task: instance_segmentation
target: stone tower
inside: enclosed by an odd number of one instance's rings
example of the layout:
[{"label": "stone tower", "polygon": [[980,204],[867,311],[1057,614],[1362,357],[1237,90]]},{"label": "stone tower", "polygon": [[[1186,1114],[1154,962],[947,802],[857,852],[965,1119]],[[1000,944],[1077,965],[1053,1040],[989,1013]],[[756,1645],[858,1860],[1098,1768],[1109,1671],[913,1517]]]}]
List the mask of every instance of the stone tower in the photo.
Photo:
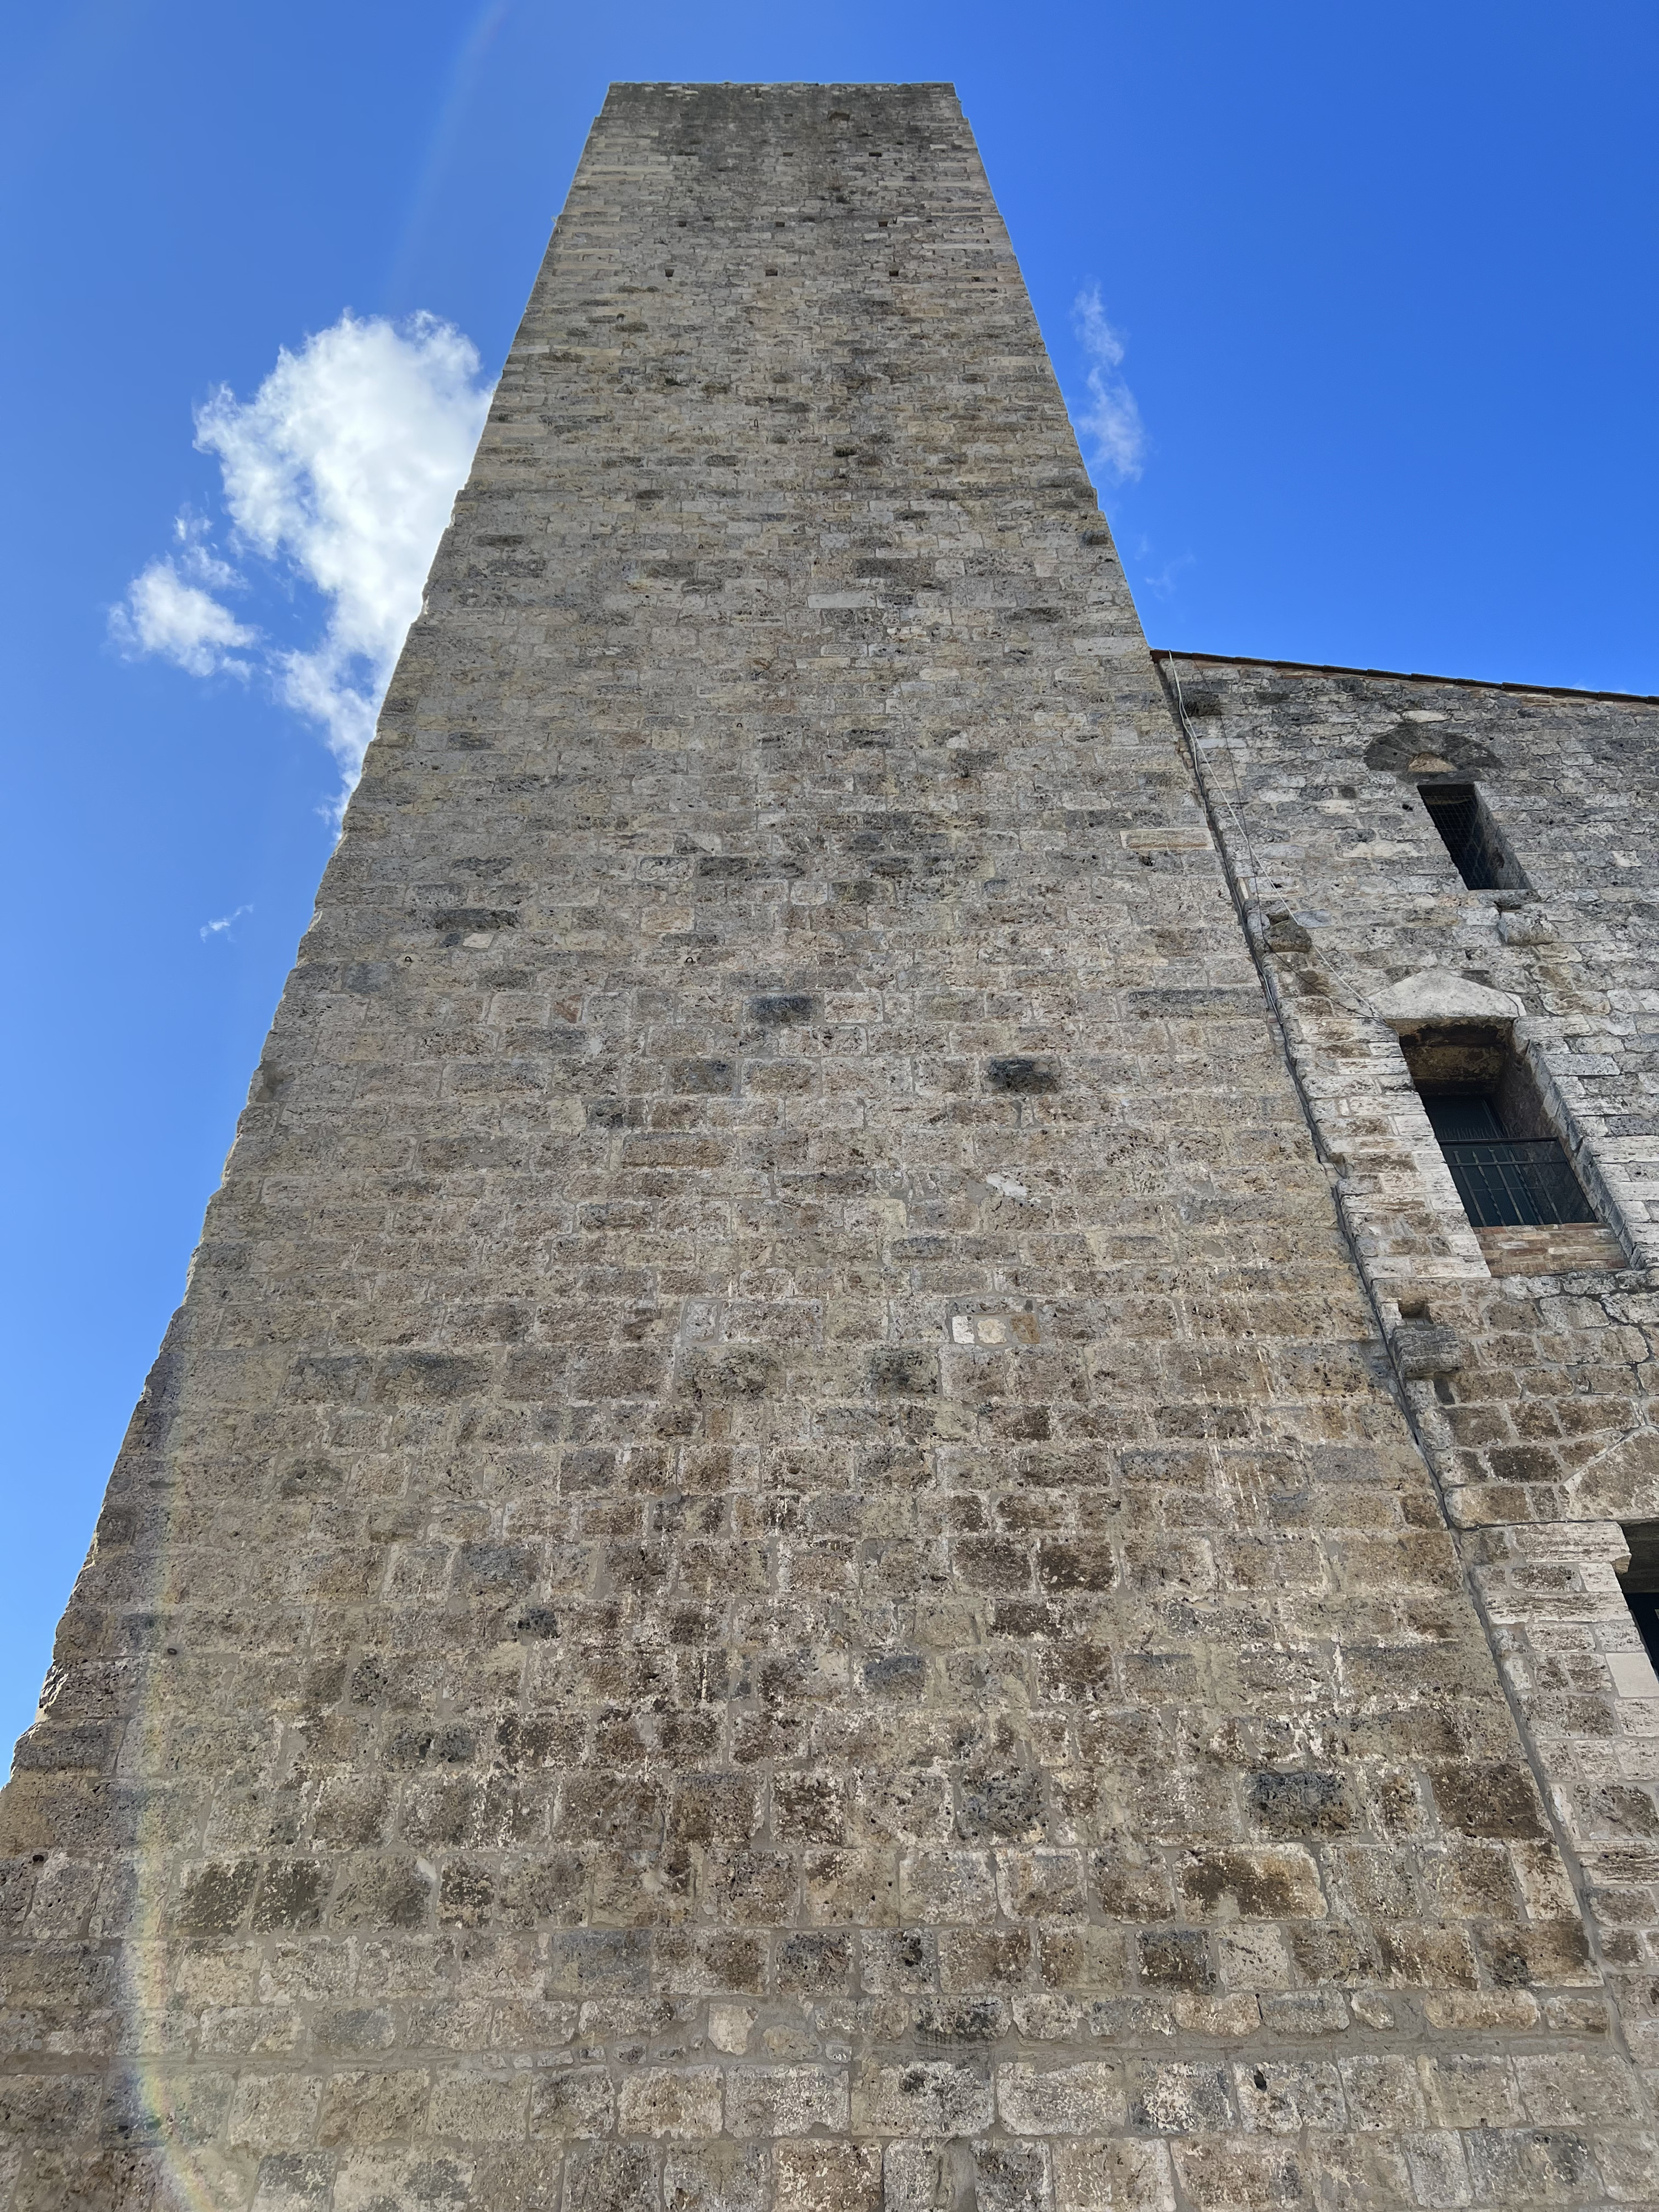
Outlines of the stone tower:
[{"label": "stone tower", "polygon": [[[1449,866],[1383,740],[1462,713],[1244,665],[1153,661],[1091,489],[1006,236],[949,87],[617,87],[590,136],[288,987],[180,1308],[133,1423],[0,1820],[6,1979],[0,2205],[189,2212],[1211,2212],[1655,2204],[1652,1679],[1613,1577],[1625,1522],[1659,1511],[1638,1413],[1657,1252],[1634,1184],[1598,1276],[1500,1279],[1449,1215],[1396,1038],[1443,991],[1371,1006],[1383,964],[1364,873]],[[1288,791],[1335,837],[1343,805],[1387,808],[1394,847],[1271,836]],[[1362,803],[1332,799],[1323,753],[1361,725],[1382,744]]]}]

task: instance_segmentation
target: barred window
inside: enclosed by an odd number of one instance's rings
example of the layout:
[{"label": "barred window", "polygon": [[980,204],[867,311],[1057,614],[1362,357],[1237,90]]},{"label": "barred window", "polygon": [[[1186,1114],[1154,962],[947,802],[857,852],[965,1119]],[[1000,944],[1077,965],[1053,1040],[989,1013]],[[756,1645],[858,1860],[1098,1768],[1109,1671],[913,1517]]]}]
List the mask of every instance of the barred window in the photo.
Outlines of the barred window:
[{"label": "barred window", "polygon": [[1447,1023],[1401,1040],[1408,1066],[1470,1223],[1478,1229],[1587,1223],[1596,1220],[1570,1158],[1550,1124],[1535,1083],[1504,1026]]},{"label": "barred window", "polygon": [[1631,1553],[1629,1566],[1620,1580],[1626,1601],[1651,1662],[1659,1671],[1659,1522],[1625,1524],[1623,1532]]},{"label": "barred window", "polygon": [[1596,1218],[1583,1193],[1566,1154],[1556,1137],[1513,1139],[1505,1136],[1492,1094],[1425,1091],[1424,1104],[1472,1225],[1479,1228],[1588,1222]]},{"label": "barred window", "polygon": [[1467,886],[1472,889],[1526,888],[1525,876],[1510,852],[1491,813],[1475,787],[1468,783],[1426,783],[1419,786],[1419,793],[1440,836]]}]

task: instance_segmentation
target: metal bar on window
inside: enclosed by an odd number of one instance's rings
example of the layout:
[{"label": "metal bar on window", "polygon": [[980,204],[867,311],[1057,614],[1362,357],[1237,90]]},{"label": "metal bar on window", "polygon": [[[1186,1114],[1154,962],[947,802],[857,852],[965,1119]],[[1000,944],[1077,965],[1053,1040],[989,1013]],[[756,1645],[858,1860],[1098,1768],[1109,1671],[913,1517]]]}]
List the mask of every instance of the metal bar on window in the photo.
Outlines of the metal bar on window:
[{"label": "metal bar on window", "polygon": [[1502,1141],[1443,1141],[1442,1147],[1470,1222],[1476,1227],[1538,1225],[1592,1221],[1596,1218],[1586,1200],[1561,1146],[1553,1139]]}]

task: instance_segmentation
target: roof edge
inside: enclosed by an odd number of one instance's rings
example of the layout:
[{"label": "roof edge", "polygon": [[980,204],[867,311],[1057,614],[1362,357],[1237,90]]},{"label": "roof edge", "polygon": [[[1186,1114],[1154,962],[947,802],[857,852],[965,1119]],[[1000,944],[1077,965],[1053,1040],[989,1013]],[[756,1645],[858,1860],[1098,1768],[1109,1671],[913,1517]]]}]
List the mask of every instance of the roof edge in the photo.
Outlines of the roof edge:
[{"label": "roof edge", "polygon": [[1346,675],[1502,692],[1659,706],[1659,696],[1533,684],[1511,683],[1412,672],[1277,659],[1249,654],[1224,654],[1152,647],[1149,648],[1155,661],[1183,660],[1223,666],[1251,666],[1295,673]]}]

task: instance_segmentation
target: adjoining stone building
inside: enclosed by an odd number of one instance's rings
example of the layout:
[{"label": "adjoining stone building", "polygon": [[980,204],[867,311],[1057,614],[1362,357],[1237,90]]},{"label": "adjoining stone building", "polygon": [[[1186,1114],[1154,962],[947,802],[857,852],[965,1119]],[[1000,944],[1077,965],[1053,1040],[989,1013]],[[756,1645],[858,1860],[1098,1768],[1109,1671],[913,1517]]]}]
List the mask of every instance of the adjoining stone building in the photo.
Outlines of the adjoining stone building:
[{"label": "adjoining stone building", "polygon": [[[617,87],[593,129],[403,658],[171,1330],[131,1427],[0,1817],[5,1955],[0,2204],[269,2212],[1208,2212],[1659,2204],[1659,1692],[1636,1625],[1659,1506],[1650,1394],[1659,1230],[1655,702],[1149,653],[958,103],[927,86]],[[1510,1190],[1512,1214],[1474,1226],[1476,1168]]]}]

